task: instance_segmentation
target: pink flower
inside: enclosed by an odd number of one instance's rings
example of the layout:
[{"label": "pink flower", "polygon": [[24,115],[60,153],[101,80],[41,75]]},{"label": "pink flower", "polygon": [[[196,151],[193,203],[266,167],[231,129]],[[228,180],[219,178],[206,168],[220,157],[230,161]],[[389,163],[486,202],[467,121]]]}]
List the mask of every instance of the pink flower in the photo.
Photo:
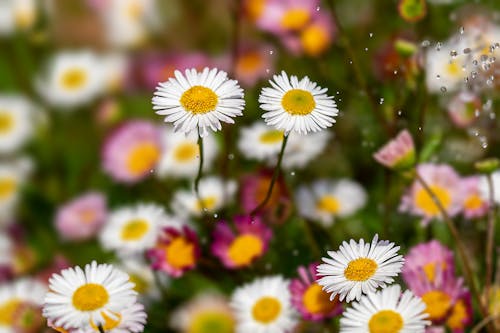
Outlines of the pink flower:
[{"label": "pink flower", "polygon": [[95,235],[104,222],[107,214],[106,199],[101,193],[91,192],[80,196],[61,206],[58,210],[55,220],[55,226],[59,234],[63,239],[70,240],[85,240],[95,236]]},{"label": "pink flower", "polygon": [[405,257],[405,265],[403,266],[402,275],[410,289],[414,284],[413,279],[426,280],[432,283],[435,279],[438,272],[443,270],[450,271],[454,274],[455,270],[453,252],[436,240],[432,240],[429,242],[419,244],[410,249],[409,253]]},{"label": "pink flower", "polygon": [[235,66],[235,76],[242,86],[249,87],[253,86],[261,79],[269,77],[271,72],[273,72],[274,64],[273,57],[270,53],[270,47],[267,45],[261,45],[257,47],[253,46],[245,46],[239,51]]},{"label": "pink flower", "polygon": [[[452,217],[459,213],[462,208],[463,198],[464,194],[462,181],[459,176],[452,167],[444,164],[429,164],[417,165],[417,171],[427,184],[438,199],[446,212]],[[441,213],[438,207],[427,192],[416,179],[411,187],[403,197],[399,209],[403,212],[408,212],[414,215],[423,217],[422,222],[426,226],[431,219],[442,219]]]},{"label": "pink flower", "polygon": [[453,97],[449,102],[447,106],[448,115],[454,124],[458,127],[462,128],[466,127],[470,125],[476,121],[476,112],[482,109],[481,101],[479,97],[471,93],[466,91],[462,91]]},{"label": "pink flower", "polygon": [[222,221],[217,224],[213,233],[213,237],[214,241],[211,247],[212,253],[219,258],[225,267],[233,269],[248,266],[256,260],[264,255],[267,250],[269,242],[272,236],[272,230],[263,223],[259,217],[252,217],[246,215],[234,217],[234,223],[236,234],[226,221]]},{"label": "pink flower", "polygon": [[171,276],[177,278],[182,276],[185,272],[194,268],[200,255],[200,249],[197,236],[195,232],[187,226],[184,226],[180,229],[169,227],[164,228],[154,248],[147,251],[147,257],[151,260],[151,264],[153,269],[162,271]]},{"label": "pink flower", "polygon": [[130,183],[135,183],[147,177],[158,163],[161,153],[160,129],[151,122],[142,120],[132,120],[123,124],[111,133],[104,144],[102,151],[103,168],[113,179],[119,182]]},{"label": "pink flower", "polygon": [[488,210],[489,205],[487,200],[482,196],[479,185],[480,183],[480,178],[477,176],[471,176],[462,179],[464,195],[463,206],[462,208],[464,217],[468,219],[471,219],[485,216]]},{"label": "pink flower", "polygon": [[404,170],[413,166],[415,162],[415,152],[414,143],[411,134],[405,129],[398,134],[395,138],[391,140],[378,150],[373,156],[376,161],[389,168],[397,170]]},{"label": "pink flower", "polygon": [[331,318],[343,312],[342,303],[341,303],[336,296],[333,301],[330,301],[329,294],[322,290],[322,287],[316,283],[317,276],[316,269],[319,263],[311,263],[308,267],[300,266],[298,269],[299,278],[292,279],[290,283],[289,288],[292,297],[291,301],[294,308],[298,310],[304,319],[308,320],[319,321]]},{"label": "pink flower", "polygon": [[261,29],[272,33],[278,35],[299,31],[306,27],[312,20],[317,11],[317,9],[320,4],[320,0],[269,0],[264,3],[265,8],[261,13],[256,22],[257,26]]}]

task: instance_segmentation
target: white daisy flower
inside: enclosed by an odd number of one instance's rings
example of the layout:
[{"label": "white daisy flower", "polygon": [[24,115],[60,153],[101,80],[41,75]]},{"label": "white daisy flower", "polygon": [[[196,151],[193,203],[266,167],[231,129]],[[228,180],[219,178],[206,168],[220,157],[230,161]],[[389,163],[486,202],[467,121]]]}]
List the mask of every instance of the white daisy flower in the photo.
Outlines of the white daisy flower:
[{"label": "white daisy flower", "polygon": [[18,149],[32,136],[34,129],[35,108],[31,102],[21,95],[0,95],[0,153],[12,153]]},{"label": "white daisy flower", "polygon": [[326,292],[331,293],[330,297],[331,301],[338,293],[340,301],[345,300],[349,302],[355,299],[359,301],[363,292],[365,294],[375,291],[380,286],[384,288],[387,284],[391,284],[394,280],[392,277],[397,276],[400,272],[404,261],[403,256],[396,254],[400,247],[386,241],[378,241],[378,235],[375,235],[371,243],[365,243],[362,238],[357,244],[352,238],[349,244],[344,241],[337,251],[328,251],[328,255],[332,258],[321,258],[325,262],[317,267],[318,276],[322,276],[317,282],[321,285]]},{"label": "white daisy flower", "polygon": [[[493,192],[494,198],[493,196],[494,201],[498,204],[500,204],[500,169],[495,171],[491,174],[491,175],[493,187]],[[479,185],[478,185],[481,196],[484,200],[489,200],[490,195],[488,181],[486,176],[482,176],[479,181]]]},{"label": "white daisy flower", "polygon": [[10,267],[13,261],[12,255],[13,256],[12,250],[13,252],[13,245],[11,240],[9,236],[5,231],[6,230],[0,230],[0,253],[4,254],[0,257],[0,268],[4,266]]},{"label": "white daisy flower", "polygon": [[[107,333],[138,333],[143,331],[147,319],[147,315],[142,304],[136,303],[117,313],[112,317],[105,317],[105,321],[102,325],[103,330]],[[89,327],[79,332],[80,333],[92,333],[99,332],[99,327],[94,323],[92,321]]]},{"label": "white daisy flower", "polygon": [[[168,126],[162,131],[162,143],[163,151],[159,162],[156,168],[155,173],[160,177],[167,177],[169,176],[178,178],[193,177],[197,175],[199,164],[199,149],[197,141],[198,137],[196,133],[192,132],[188,134],[179,133],[175,133],[172,127]],[[204,170],[208,170],[212,164],[217,154],[217,145],[214,136],[210,134],[203,139],[204,165]]]},{"label": "white daisy flower", "polygon": [[52,105],[63,108],[67,108],[76,107],[89,102],[95,98],[98,94],[104,90],[105,80],[105,70],[101,63],[101,58],[89,51],[65,51],[57,54],[52,58],[45,74],[36,81],[37,88],[41,95]]},{"label": "white daisy flower", "polygon": [[130,281],[128,275],[108,264],[97,264],[94,260],[91,264],[87,264],[83,271],[79,266],[62,270],[60,274],[53,274],[49,281],[49,287],[50,291],[46,294],[43,311],[43,315],[57,327],[68,329],[73,328],[88,328],[90,324],[96,326],[105,324],[110,319],[117,320],[117,314],[135,304],[137,294],[133,289],[134,285]]},{"label": "white daisy flower", "polygon": [[153,204],[139,204],[135,206],[120,208],[109,214],[107,221],[100,233],[99,238],[102,247],[109,250],[114,250],[124,255],[138,254],[154,246],[161,228],[166,225],[168,218],[163,207]]},{"label": "white daisy flower", "polygon": [[[162,295],[156,283],[152,267],[143,260],[128,257],[123,259],[122,263],[116,266],[121,270],[129,275],[130,281],[135,285],[134,289],[138,294],[141,301],[148,301],[152,299],[157,299]],[[164,285],[168,283],[166,274],[159,275]]]},{"label": "white daisy flower", "polygon": [[0,36],[4,36],[12,34],[16,30],[26,30],[31,28],[34,24],[37,18],[37,4],[35,0],[4,0],[0,2]]},{"label": "white daisy flower", "polygon": [[297,322],[297,315],[291,304],[291,296],[288,287],[289,282],[280,276],[271,276],[257,279],[235,290],[231,298],[230,304],[235,314],[237,321],[236,333],[282,333],[289,332],[293,329]]},{"label": "white daisy flower", "polygon": [[288,170],[296,168],[302,168],[309,164],[309,162],[319,156],[324,150],[328,143],[328,142],[332,135],[329,132],[324,131],[320,132],[312,133],[306,136],[300,135],[296,133],[290,133],[283,157],[282,168]]},{"label": "white daisy flower", "polygon": [[202,216],[202,209],[206,209],[207,213],[213,213],[224,207],[231,198],[233,198],[236,191],[236,182],[232,181],[225,182],[217,177],[213,176],[201,179],[199,186],[199,194],[201,199],[200,201],[194,190],[190,191],[181,190],[176,192],[174,195],[172,207],[175,213],[180,216]]},{"label": "white daisy flower", "polygon": [[354,303],[344,312],[340,322],[340,333],[423,333],[430,322],[425,320],[428,315],[424,312],[426,307],[422,300],[418,297],[414,296],[412,292],[407,290],[402,294],[400,285],[394,285],[377,292],[372,292],[367,295],[362,297],[360,301]]},{"label": "white daisy flower", "polygon": [[114,93],[121,90],[124,87],[128,72],[130,62],[129,59],[125,53],[111,53],[105,55],[101,57],[101,65],[105,71],[104,83],[105,89],[111,93]]},{"label": "white daisy flower", "polygon": [[333,97],[326,95],[328,89],[319,87],[306,76],[299,81],[297,77],[293,75],[289,77],[283,70],[281,75],[273,75],[274,81],[270,80],[271,88],[267,87],[262,89],[259,99],[260,106],[265,112],[262,116],[267,124],[287,133],[294,131],[304,135],[310,132],[316,132],[331,126],[335,121],[334,117],[339,113],[334,100],[333,102]]},{"label": "white daisy flower", "polygon": [[206,136],[208,127],[214,131],[221,130],[221,122],[234,123],[233,117],[241,115],[245,104],[243,91],[236,80],[228,80],[226,72],[215,69],[205,68],[201,73],[193,69],[186,70],[184,76],[179,70],[174,72],[176,78],[171,78],[167,81],[159,83],[152,101],[157,114],[166,116],[164,122],[173,122],[174,130],[187,133],[197,129],[201,136]]},{"label": "white daisy flower", "polygon": [[0,225],[1,225],[9,221],[12,217],[17,204],[19,200],[21,188],[26,181],[32,168],[31,161],[27,158],[19,158],[6,162],[0,162]]},{"label": "white daisy flower", "polygon": [[275,159],[280,151],[284,137],[284,131],[273,129],[261,122],[256,122],[250,126],[241,128],[240,133],[240,137],[238,141],[238,148],[246,158],[269,162],[269,159]]}]

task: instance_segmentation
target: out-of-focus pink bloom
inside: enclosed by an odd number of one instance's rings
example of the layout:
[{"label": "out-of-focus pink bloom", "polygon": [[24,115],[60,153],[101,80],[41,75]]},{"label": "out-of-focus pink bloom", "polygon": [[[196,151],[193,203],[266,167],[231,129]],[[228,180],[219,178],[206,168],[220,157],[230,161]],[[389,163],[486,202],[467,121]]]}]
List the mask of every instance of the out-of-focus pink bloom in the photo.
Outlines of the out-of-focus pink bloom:
[{"label": "out-of-focus pink bloom", "polygon": [[244,47],[239,51],[235,66],[235,76],[242,86],[250,87],[255,85],[259,80],[270,76],[274,69],[274,64],[272,55],[270,53],[270,47],[266,45],[262,45],[258,47]]},{"label": "out-of-focus pink bloom", "polygon": [[329,294],[322,290],[322,287],[316,283],[317,275],[316,269],[319,263],[313,263],[307,266],[309,267],[300,266],[298,269],[299,278],[292,279],[290,283],[289,288],[292,297],[291,301],[293,306],[298,310],[304,319],[308,320],[319,321],[331,318],[342,313],[343,309],[342,304],[338,299],[338,295],[334,300],[330,301]]},{"label": "out-of-focus pink bloom", "polygon": [[455,271],[453,252],[436,240],[432,240],[429,242],[419,244],[410,249],[409,253],[405,257],[405,264],[403,267],[402,274],[410,289],[413,287],[413,278],[417,278],[421,280],[427,280],[433,283],[438,272],[443,270],[448,271],[451,271],[453,275]]},{"label": "out-of-focus pink bloom", "polygon": [[[451,166],[443,164],[429,164],[422,164],[417,166],[417,172],[423,178],[439,201],[448,215],[452,217],[461,212],[464,194],[462,181],[459,176]],[[403,212],[408,212],[414,215],[422,217],[422,223],[426,225],[433,219],[442,219],[441,213],[438,207],[435,203],[432,198],[419,182],[415,180],[411,187],[403,197],[399,209]]]},{"label": "out-of-focus pink bloom", "polygon": [[464,195],[463,205],[462,209],[464,217],[469,219],[481,217],[485,216],[488,210],[489,205],[488,200],[483,197],[479,186],[480,184],[480,177],[476,176],[471,176],[462,179]]},{"label": "out-of-focus pink bloom", "polygon": [[94,236],[104,222],[107,214],[106,199],[103,194],[96,192],[91,192],[82,195],[61,206],[58,211],[55,220],[55,226],[60,236],[66,240],[85,240]]},{"label": "out-of-focus pink bloom", "polygon": [[180,229],[169,227],[164,228],[154,248],[147,251],[147,256],[151,261],[153,269],[162,271],[171,276],[177,278],[183,275],[185,272],[194,268],[200,255],[200,249],[197,236],[195,232],[187,226],[184,226]]},{"label": "out-of-focus pink bloom", "polygon": [[405,129],[398,134],[395,138],[391,140],[378,150],[373,156],[376,161],[389,168],[397,170],[404,170],[412,167],[415,163],[415,149],[413,140],[411,134]]},{"label": "out-of-focus pink bloom", "polygon": [[453,97],[449,102],[447,106],[448,114],[453,123],[457,126],[461,128],[467,127],[476,121],[476,115],[482,108],[481,101],[479,97],[472,93],[466,91],[462,91]]},{"label": "out-of-focus pink bloom", "polygon": [[272,236],[272,230],[263,223],[259,217],[252,217],[246,215],[242,216],[236,216],[234,219],[235,233],[226,221],[222,221],[217,224],[213,233],[213,242],[211,246],[212,253],[219,258],[225,267],[234,269],[248,266],[266,253],[269,242]]},{"label": "out-of-focus pink bloom", "polygon": [[309,24],[311,23],[317,12],[317,9],[320,4],[320,0],[269,0],[265,2],[263,10],[256,21],[257,26],[261,29],[270,32],[274,34],[281,35],[302,30]]},{"label": "out-of-focus pink bloom", "polygon": [[161,154],[161,148],[160,131],[159,127],[148,121],[138,120],[132,120],[123,124],[110,134],[103,146],[102,152],[103,168],[113,179],[119,182],[130,183],[138,182],[148,176],[154,168],[158,162]]},{"label": "out-of-focus pink bloom", "polygon": [[121,112],[119,104],[116,100],[112,98],[108,98],[100,103],[98,107],[97,106],[96,120],[99,125],[107,126],[115,123],[120,117],[120,112]]}]

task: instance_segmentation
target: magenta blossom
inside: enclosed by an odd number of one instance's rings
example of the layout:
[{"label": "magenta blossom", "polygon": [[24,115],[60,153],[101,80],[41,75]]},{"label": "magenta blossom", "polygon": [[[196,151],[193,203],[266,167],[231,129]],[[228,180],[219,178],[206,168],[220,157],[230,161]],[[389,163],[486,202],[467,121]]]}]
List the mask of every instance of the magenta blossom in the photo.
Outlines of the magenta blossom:
[{"label": "magenta blossom", "polygon": [[374,159],[381,164],[389,168],[397,170],[404,170],[412,167],[415,163],[415,149],[413,140],[411,134],[406,130],[402,130],[397,136],[382,147],[373,155]]}]

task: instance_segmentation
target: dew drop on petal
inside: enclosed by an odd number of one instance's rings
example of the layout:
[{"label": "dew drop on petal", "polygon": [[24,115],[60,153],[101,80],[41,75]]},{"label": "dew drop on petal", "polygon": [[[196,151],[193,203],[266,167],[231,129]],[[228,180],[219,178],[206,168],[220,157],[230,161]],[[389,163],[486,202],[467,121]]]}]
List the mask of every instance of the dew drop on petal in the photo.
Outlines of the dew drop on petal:
[{"label": "dew drop on petal", "polygon": [[441,86],[440,90],[442,91],[440,92],[446,93],[447,92],[447,88],[443,86]]}]

